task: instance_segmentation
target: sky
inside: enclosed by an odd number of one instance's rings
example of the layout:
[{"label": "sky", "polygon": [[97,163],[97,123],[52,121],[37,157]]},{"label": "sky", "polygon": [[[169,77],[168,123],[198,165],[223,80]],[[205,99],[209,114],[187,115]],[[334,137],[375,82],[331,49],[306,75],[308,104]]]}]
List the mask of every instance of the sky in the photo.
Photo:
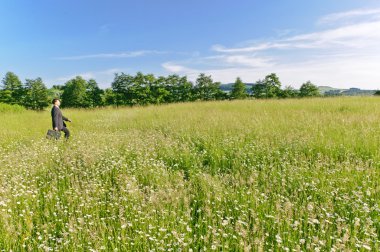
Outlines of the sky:
[{"label": "sky", "polygon": [[86,79],[94,78],[102,88],[110,87],[116,73],[134,74],[139,71],[159,75],[186,75],[193,82],[200,73],[211,75],[215,81],[230,83],[240,76],[244,82],[253,83],[271,73],[277,73],[283,85],[299,88],[301,84],[309,80],[317,85],[344,88],[380,89],[380,1],[376,0],[190,0],[68,0],[62,1],[40,0],[0,0],[0,76],[11,70],[23,80],[41,77],[47,86],[62,84],[79,74]]}]

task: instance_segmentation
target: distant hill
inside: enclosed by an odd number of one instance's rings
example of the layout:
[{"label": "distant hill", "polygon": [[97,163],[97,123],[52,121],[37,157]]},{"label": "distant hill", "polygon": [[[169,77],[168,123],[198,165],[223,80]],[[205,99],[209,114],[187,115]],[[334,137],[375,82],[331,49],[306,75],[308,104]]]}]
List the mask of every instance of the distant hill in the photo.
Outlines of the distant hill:
[{"label": "distant hill", "polygon": [[372,96],[377,91],[375,90],[364,90],[357,88],[342,89],[330,87],[328,86],[319,86],[320,93],[326,96]]},{"label": "distant hill", "polygon": [[[232,91],[234,83],[228,83],[226,84],[222,84],[220,85],[220,89],[225,92],[227,92],[227,93]],[[253,83],[245,83],[247,91],[250,92],[252,88],[255,84]]]},{"label": "distant hill", "polygon": [[[319,90],[322,95],[329,96],[371,96],[375,94],[376,90],[364,90],[357,88],[341,89],[328,86],[318,86]],[[226,84],[221,84],[220,86],[221,90],[227,93],[231,92],[231,91],[233,87],[234,83],[228,83]],[[256,83],[246,83],[246,88],[249,93],[250,93],[252,88],[255,84]]]},{"label": "distant hill", "polygon": [[320,86],[318,87],[321,94],[323,94],[327,92],[340,90],[340,89],[327,86]]}]

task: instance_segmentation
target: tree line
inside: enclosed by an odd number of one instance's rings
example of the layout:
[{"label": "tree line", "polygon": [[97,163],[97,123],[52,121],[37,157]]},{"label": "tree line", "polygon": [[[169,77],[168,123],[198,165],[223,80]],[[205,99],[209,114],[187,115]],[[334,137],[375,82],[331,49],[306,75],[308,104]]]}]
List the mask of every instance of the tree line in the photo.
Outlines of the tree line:
[{"label": "tree line", "polygon": [[173,75],[156,77],[152,74],[144,74],[140,72],[134,75],[122,73],[116,74],[110,88],[101,89],[95,79],[85,80],[80,75],[68,81],[63,85],[54,85],[52,88],[48,89],[41,78],[31,79],[26,79],[23,84],[17,75],[12,72],[8,72],[3,79],[0,89],[0,102],[10,104],[17,104],[33,110],[42,110],[48,106],[53,98],[61,98],[63,107],[84,108],[90,108],[115,105],[118,106],[127,106],[172,103],[197,101],[228,100],[254,98],[259,99],[282,98],[311,97],[320,96],[318,87],[309,81],[303,84],[298,91],[290,86],[283,88],[278,76],[274,73],[268,75],[262,80],[257,81],[249,90],[241,79],[237,78],[232,88],[231,92],[224,92],[221,88],[221,83],[213,81],[212,77],[203,73],[199,75],[194,83],[188,80],[186,76]]}]

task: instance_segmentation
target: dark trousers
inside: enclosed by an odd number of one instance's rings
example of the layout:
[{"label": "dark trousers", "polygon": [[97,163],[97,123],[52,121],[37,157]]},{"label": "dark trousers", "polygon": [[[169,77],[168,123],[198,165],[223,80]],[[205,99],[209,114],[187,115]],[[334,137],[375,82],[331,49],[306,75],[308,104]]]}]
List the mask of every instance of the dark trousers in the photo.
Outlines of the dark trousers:
[{"label": "dark trousers", "polygon": [[70,131],[65,127],[64,127],[60,130],[62,131],[65,133],[65,137],[67,140],[70,136]]}]

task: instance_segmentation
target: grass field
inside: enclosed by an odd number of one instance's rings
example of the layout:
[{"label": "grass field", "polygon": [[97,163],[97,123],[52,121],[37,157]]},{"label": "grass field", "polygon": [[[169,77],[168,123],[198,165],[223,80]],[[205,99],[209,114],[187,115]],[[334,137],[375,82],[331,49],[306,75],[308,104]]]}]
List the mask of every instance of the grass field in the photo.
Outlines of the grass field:
[{"label": "grass field", "polygon": [[5,251],[205,251],[361,251],[380,250],[380,98],[333,98],[324,99],[214,102],[179,104],[134,108],[86,110],[62,110],[74,122],[68,126],[72,133],[72,140],[47,141],[44,137],[51,124],[50,111],[40,112],[0,112],[0,248]]}]

